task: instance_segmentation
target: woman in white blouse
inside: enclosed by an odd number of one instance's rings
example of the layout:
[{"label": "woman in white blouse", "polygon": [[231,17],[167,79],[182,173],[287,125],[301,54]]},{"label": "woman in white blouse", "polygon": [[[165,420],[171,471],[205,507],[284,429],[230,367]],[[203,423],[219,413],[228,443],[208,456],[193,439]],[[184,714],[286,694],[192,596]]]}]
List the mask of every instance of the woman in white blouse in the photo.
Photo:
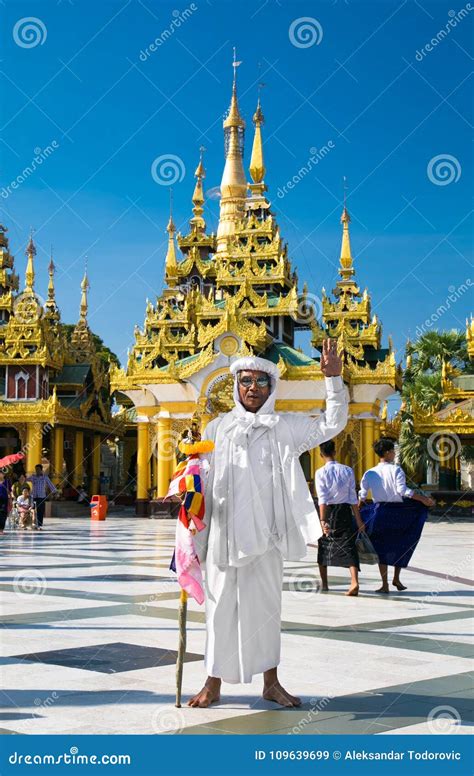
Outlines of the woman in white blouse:
[{"label": "woman in white blouse", "polygon": [[[379,464],[365,472],[361,480],[359,494],[361,507],[366,501],[370,490],[374,504],[386,504],[401,503],[406,499],[420,502],[427,507],[434,506],[435,502],[425,495],[416,493],[406,485],[405,471],[395,462],[395,449],[394,440],[387,438],[382,438],[374,443],[374,451],[380,459]],[[401,511],[397,510],[399,518],[394,525],[393,520],[379,521],[377,527],[377,540],[374,534],[369,534],[380,557],[379,568],[383,585],[375,592],[389,593],[387,558],[399,559],[399,565],[394,565],[393,586],[402,591],[407,589],[400,581],[401,568],[406,567],[419,539],[424,519],[419,527],[409,518],[405,527]]]},{"label": "woman in white blouse", "polygon": [[357,534],[354,530],[352,518],[353,513],[360,532],[365,530],[365,526],[360,516],[355,485],[355,479],[353,470],[335,460],[335,444],[332,439],[319,445],[326,464],[316,471],[315,484],[320,518],[323,534],[318,543],[318,562],[322,584],[322,590],[328,591],[328,581],[327,566],[349,567],[351,575],[351,583],[346,595],[357,596],[359,591],[358,577],[359,561],[355,541]]}]

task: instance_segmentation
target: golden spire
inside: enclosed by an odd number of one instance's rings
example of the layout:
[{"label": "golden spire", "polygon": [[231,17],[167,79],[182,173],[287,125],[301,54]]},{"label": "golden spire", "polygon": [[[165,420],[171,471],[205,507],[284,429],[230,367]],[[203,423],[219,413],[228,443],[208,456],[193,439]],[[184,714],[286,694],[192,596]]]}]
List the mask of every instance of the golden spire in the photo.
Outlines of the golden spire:
[{"label": "golden spire", "polygon": [[235,233],[235,224],[243,217],[247,186],[243,165],[244,133],[245,123],[240,114],[238,105],[236,79],[237,68],[241,63],[236,60],[235,47],[233,63],[234,73],[231,102],[227,116],[223,123],[225,140],[225,156],[226,160],[220,187],[221,193],[219,225],[217,231],[217,252],[225,251],[227,247],[227,237]]},{"label": "golden spire", "polygon": [[205,177],[205,169],[203,165],[203,154],[206,149],[202,145],[200,148],[200,160],[195,172],[196,183],[192,198],[194,215],[190,221],[191,226],[195,225],[198,230],[204,232],[206,227],[206,225],[203,217],[204,207],[203,209],[204,201],[203,184],[202,182]]},{"label": "golden spire", "polygon": [[261,127],[264,122],[264,118],[260,102],[260,96],[258,99],[256,111],[253,117],[253,122],[255,126],[255,131],[252,149],[250,165],[249,169],[252,179],[255,184],[261,184],[263,181],[265,173],[265,168],[263,156],[263,148],[261,131]]},{"label": "golden spire", "polygon": [[346,207],[346,179],[344,176],[344,200],[343,211],[341,217],[341,223],[343,227],[340,261],[340,274],[344,279],[348,279],[354,274],[353,261],[351,250],[349,229],[350,217]]},{"label": "golden spire", "polygon": [[230,105],[228,113],[223,125],[225,129],[232,127],[239,127],[244,130],[245,126],[245,122],[240,114],[239,109],[237,95],[237,69],[242,62],[236,60],[236,50],[234,46],[233,53],[233,61],[232,65],[234,69],[232,93]]},{"label": "golden spire", "polygon": [[90,286],[87,273],[87,257],[86,260],[86,265],[84,275],[81,284],[81,289],[80,316],[80,322],[81,322],[87,325],[87,318],[88,306],[87,293]]},{"label": "golden spire", "polygon": [[25,276],[25,289],[33,290],[35,277],[34,266],[34,258],[36,254],[36,249],[35,245],[33,241],[33,236],[31,231],[29,242],[27,246],[26,252],[27,260],[27,264]]},{"label": "golden spire", "polygon": [[174,237],[176,229],[172,216],[172,205],[173,201],[172,196],[172,191],[170,188],[170,216],[166,230],[168,233],[168,247],[165,262],[165,273],[168,284],[173,286],[177,284],[175,279],[176,275],[177,261]]},{"label": "golden spire", "polygon": [[46,300],[45,305],[46,310],[50,317],[55,317],[59,318],[59,313],[56,302],[55,296],[55,292],[54,277],[55,267],[51,249],[51,255],[50,262],[48,268],[49,279],[48,284],[48,295]]}]

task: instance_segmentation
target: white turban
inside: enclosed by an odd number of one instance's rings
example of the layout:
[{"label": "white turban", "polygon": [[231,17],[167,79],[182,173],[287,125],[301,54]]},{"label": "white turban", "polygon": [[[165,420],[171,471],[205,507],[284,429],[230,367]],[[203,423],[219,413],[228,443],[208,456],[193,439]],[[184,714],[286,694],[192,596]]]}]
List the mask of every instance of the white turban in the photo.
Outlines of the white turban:
[{"label": "white turban", "polygon": [[274,381],[278,380],[280,376],[279,370],[276,364],[266,359],[255,356],[241,357],[230,364],[230,371],[235,377],[239,371],[248,370],[262,371],[270,375]]}]

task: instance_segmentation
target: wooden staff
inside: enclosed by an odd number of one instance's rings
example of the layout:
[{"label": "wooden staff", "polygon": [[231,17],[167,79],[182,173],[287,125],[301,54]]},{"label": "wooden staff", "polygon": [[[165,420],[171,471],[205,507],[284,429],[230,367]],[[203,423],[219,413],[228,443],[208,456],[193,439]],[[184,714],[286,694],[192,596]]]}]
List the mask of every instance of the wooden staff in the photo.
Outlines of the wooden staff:
[{"label": "wooden staff", "polygon": [[184,659],[186,651],[186,631],[187,605],[188,595],[186,591],[182,589],[180,596],[179,616],[178,620],[179,626],[179,642],[176,666],[176,707],[181,709],[181,702],[182,684]]}]

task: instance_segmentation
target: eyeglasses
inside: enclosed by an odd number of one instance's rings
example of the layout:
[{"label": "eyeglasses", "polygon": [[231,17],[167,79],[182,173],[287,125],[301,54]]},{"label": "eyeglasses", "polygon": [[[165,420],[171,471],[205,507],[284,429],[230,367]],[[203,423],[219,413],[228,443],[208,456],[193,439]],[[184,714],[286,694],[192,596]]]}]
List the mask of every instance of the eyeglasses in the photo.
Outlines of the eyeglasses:
[{"label": "eyeglasses", "polygon": [[270,378],[267,376],[262,376],[255,378],[248,376],[239,376],[238,380],[239,384],[245,388],[249,388],[254,384],[259,388],[267,388],[270,384]]}]

